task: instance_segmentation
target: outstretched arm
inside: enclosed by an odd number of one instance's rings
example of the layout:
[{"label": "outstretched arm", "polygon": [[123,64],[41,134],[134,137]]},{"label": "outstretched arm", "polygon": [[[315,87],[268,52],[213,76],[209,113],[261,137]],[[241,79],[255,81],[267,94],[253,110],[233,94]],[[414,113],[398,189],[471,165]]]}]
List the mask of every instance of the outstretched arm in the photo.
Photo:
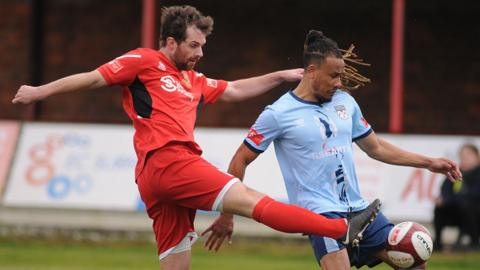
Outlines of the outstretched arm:
[{"label": "outstretched arm", "polygon": [[259,153],[254,152],[247,147],[244,143],[242,143],[239,148],[238,148],[229,165],[228,172],[243,181],[243,180],[247,166],[256,159],[259,155]]},{"label": "outstretched arm", "polygon": [[85,90],[99,88],[107,85],[107,84],[100,72],[96,70],[90,72],[80,73],[62,78],[47,84],[35,87],[36,86],[23,85],[19,88],[12,102],[15,104],[27,104],[47,98],[49,96],[60,93],[81,90]]},{"label": "outstretched arm", "polygon": [[401,149],[376,136],[376,135],[373,131],[370,135],[357,141],[358,146],[372,158],[389,164],[415,167],[420,168],[425,168],[433,172],[445,174],[451,181],[462,180],[462,175],[457,165],[454,161],[444,158],[433,158],[410,152]]},{"label": "outstretched arm", "polygon": [[[205,246],[210,250],[218,251],[225,239],[230,243],[233,230],[233,215],[229,214],[221,213],[217,219],[201,234],[203,236],[210,232],[211,232],[206,242],[205,241]],[[238,178],[242,180],[244,176],[246,168],[251,162],[257,158],[259,154],[252,151],[243,144],[238,148],[236,153],[232,159],[229,166],[228,172]]]},{"label": "outstretched arm", "polygon": [[235,81],[229,82],[227,87],[222,95],[220,99],[224,101],[239,101],[247,99],[256,96],[260,95],[270,90],[278,85],[283,82],[294,82],[299,81],[303,77],[303,73],[304,69],[300,68],[298,69],[294,69],[279,71],[267,74],[260,76],[237,80]]}]

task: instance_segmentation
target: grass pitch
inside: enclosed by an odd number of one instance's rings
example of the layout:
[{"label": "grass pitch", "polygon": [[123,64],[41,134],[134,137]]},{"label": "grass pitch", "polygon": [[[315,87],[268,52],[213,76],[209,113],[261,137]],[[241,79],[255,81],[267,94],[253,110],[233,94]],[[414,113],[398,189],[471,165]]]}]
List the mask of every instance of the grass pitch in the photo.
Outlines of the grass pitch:
[{"label": "grass pitch", "polygon": [[[105,243],[77,242],[53,240],[10,239],[0,238],[0,270],[64,270],[97,269],[101,270],[146,269],[159,269],[154,243],[109,242]],[[198,270],[226,269],[233,270],[258,269],[264,270],[319,269],[314,260],[313,254],[307,241],[289,240],[275,241],[271,240],[265,241],[242,239],[235,239],[232,245],[223,247],[217,254],[205,250],[200,241],[194,246],[191,270]],[[480,269],[480,253],[437,254],[429,260],[429,270]],[[390,269],[385,264],[374,269]],[[361,269],[369,269],[365,267]]]}]

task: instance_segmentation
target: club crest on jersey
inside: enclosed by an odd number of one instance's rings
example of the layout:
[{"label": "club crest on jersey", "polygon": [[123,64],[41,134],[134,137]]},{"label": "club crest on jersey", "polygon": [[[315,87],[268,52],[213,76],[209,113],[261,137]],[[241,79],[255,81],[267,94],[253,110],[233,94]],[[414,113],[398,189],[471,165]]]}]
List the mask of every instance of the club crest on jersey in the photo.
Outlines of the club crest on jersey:
[{"label": "club crest on jersey", "polygon": [[333,107],[335,108],[335,110],[340,118],[344,120],[347,120],[349,116],[347,111],[344,105],[337,105]]},{"label": "club crest on jersey", "polygon": [[248,138],[258,146],[260,145],[264,138],[264,136],[256,131],[253,127],[252,127],[248,133],[247,138]]},{"label": "club crest on jersey", "polygon": [[182,73],[183,81],[187,86],[187,87],[191,88],[192,86],[190,80],[186,71],[185,71],[180,72]]}]

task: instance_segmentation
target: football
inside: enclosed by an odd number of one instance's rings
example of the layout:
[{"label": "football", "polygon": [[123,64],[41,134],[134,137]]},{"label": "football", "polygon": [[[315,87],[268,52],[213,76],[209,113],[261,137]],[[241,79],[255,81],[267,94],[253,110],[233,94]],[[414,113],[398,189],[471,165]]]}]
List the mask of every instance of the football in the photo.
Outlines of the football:
[{"label": "football", "polygon": [[403,222],[394,226],[389,233],[386,248],[388,257],[397,267],[406,268],[414,267],[425,263],[430,257],[433,250],[433,243],[429,231],[423,226],[414,222]]}]

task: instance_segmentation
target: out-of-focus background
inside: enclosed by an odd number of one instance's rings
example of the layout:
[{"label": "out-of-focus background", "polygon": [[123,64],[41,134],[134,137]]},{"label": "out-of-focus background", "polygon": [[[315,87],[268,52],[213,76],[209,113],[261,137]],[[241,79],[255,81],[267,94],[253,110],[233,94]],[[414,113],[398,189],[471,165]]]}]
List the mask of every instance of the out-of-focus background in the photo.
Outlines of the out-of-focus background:
[{"label": "out-of-focus background", "polygon": [[[477,49],[480,36],[480,2],[472,0],[438,0],[432,1],[394,0],[372,1],[345,0],[331,1],[243,1],[65,0],[1,0],[0,6],[0,173],[0,269],[75,269],[66,259],[65,264],[39,250],[60,247],[58,252],[72,250],[77,269],[120,269],[124,267],[152,269],[157,266],[150,221],[146,215],[133,178],[133,170],[136,160],[132,145],[133,130],[121,106],[121,90],[117,87],[59,95],[29,106],[12,105],[11,101],[21,84],[39,85],[72,74],[91,70],[132,49],[142,46],[157,48],[161,7],[189,4],[215,19],[214,31],[207,41],[202,59],[196,69],[212,78],[230,80],[257,75],[281,69],[300,67],[305,34],[311,29],[321,30],[343,48],[355,43],[357,53],[372,66],[359,70],[373,80],[371,84],[353,93],[366,118],[379,135],[403,148],[433,156],[444,156],[459,161],[458,150],[465,142],[480,146],[480,54]],[[383,211],[394,222],[413,220],[425,225],[433,231],[433,213],[444,177],[424,170],[391,166],[374,161],[356,149],[357,171],[366,199],[378,197],[384,201]],[[296,84],[285,84],[261,96],[241,103],[221,103],[204,107],[197,122],[196,139],[204,150],[204,157],[222,169],[226,168],[231,157],[260,111]],[[315,268],[313,256],[303,236],[282,234],[238,217],[235,234],[241,248],[229,247],[225,250],[225,268],[241,267],[283,269]],[[282,201],[287,201],[282,179],[273,151],[269,149],[247,170],[246,183]],[[432,269],[475,269],[476,253],[455,252],[454,255],[437,255],[431,261]],[[449,251],[466,251],[470,238],[460,236],[458,226],[449,224],[442,235]],[[197,243],[198,261],[193,261],[193,269],[216,268],[222,255],[206,255]],[[215,213],[198,213],[197,225],[199,231],[209,225]],[[263,256],[265,250],[273,252]]]}]

